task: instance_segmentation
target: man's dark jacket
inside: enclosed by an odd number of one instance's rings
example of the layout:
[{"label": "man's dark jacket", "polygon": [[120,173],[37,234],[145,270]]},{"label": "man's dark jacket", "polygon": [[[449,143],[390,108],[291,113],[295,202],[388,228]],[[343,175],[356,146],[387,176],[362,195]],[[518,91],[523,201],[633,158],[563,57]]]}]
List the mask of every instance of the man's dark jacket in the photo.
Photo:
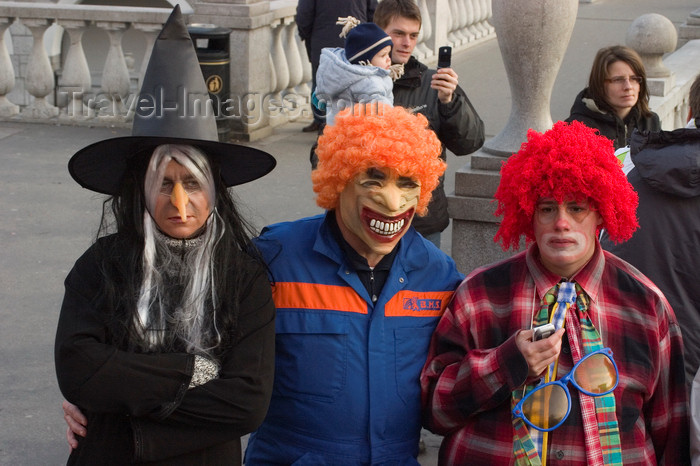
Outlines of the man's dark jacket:
[{"label": "man's dark jacket", "polygon": [[342,27],[336,24],[338,17],[352,16],[363,22],[372,21],[377,4],[377,0],[299,0],[297,7],[295,19],[300,37],[304,42],[314,73],[318,67],[322,47],[344,47],[344,39],[339,37]]},{"label": "man's dark jacket", "polygon": [[686,381],[690,385],[700,365],[700,284],[697,260],[700,250],[700,129],[680,129],[669,132],[665,131],[644,133],[634,132],[631,141],[631,156],[635,166],[627,176],[639,196],[638,216],[640,227],[627,242],[615,245],[605,233],[601,243],[604,248],[632,264],[653,281],[665,295],[678,318],[684,340]]},{"label": "man's dark jacket", "polygon": [[[450,103],[444,104],[439,102],[436,90],[430,88],[432,76],[437,70],[430,70],[412,56],[405,66],[404,75],[393,83],[394,106],[402,106],[422,114],[428,119],[432,130],[436,133],[443,146],[441,157],[446,160],[445,150],[448,149],[456,155],[464,155],[472,153],[481,147],[484,141],[484,124],[462,89],[458,86]],[[450,224],[447,209],[447,201],[444,190],[444,179],[441,178],[439,186],[435,189],[425,217],[414,217],[413,226],[424,235],[443,231]]]}]

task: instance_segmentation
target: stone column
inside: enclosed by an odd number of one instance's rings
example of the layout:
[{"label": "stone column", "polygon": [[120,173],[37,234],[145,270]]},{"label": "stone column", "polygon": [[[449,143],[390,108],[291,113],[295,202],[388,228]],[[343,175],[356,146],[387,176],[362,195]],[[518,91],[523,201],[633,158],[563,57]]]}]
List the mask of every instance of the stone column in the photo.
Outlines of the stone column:
[{"label": "stone column", "polygon": [[153,47],[158,35],[162,29],[163,24],[157,23],[133,23],[132,27],[137,30],[141,31],[144,35],[145,39],[144,54],[139,70],[139,76],[137,88],[139,90],[141,89],[142,81],[149,62]]},{"label": "stone column", "polygon": [[286,118],[279,110],[282,99],[282,92],[290,85],[290,73],[289,64],[286,54],[286,44],[287,38],[286,29],[283,18],[272,23],[270,26],[272,30],[272,48],[270,54],[271,76],[274,77],[274,84],[271,88],[272,94],[264,102],[264,108],[268,111],[269,122],[272,127],[278,126],[286,122]]},{"label": "stone column", "polygon": [[[296,93],[303,97],[308,100],[311,93],[312,69],[310,61],[307,54],[305,46],[301,40],[295,28],[294,39],[296,42],[302,64],[302,81],[296,88]],[[308,107],[308,102],[306,102],[306,107]],[[307,116],[311,117],[310,112]]]},{"label": "stone column", "polygon": [[518,150],[526,135],[529,128],[544,132],[552,126],[550,107],[551,91],[569,41],[575,22],[579,0],[492,0],[493,21],[510,86],[512,101],[511,115],[504,128],[497,136],[486,142],[483,148],[472,155],[469,163],[456,172],[455,193],[448,198],[450,215],[453,219],[452,242],[452,256],[462,272],[467,273],[477,267],[508,256],[512,253],[503,251],[492,240],[498,228],[498,218],[492,216],[496,206],[493,197],[500,181],[500,166],[507,157]]},{"label": "stone column", "polygon": [[12,23],[12,18],[5,17],[0,19],[0,116],[9,117],[19,113],[19,106],[14,104],[7,99],[6,95],[10,93],[14,87],[15,83],[15,71],[4,40],[6,30]]},{"label": "stone column", "polygon": [[290,18],[285,25],[287,36],[287,58],[289,69],[289,81],[287,89],[283,93],[282,107],[281,109],[287,120],[293,120],[301,116],[302,109],[307,107],[309,93],[299,94],[298,90],[304,83],[304,59],[302,55],[301,49],[305,48],[298,40],[296,23]]},{"label": "stone column", "polygon": [[47,96],[51,95],[55,87],[53,70],[43,43],[43,37],[46,30],[51,24],[51,20],[38,18],[39,19],[22,19],[22,23],[31,31],[33,38],[32,54],[27,67],[25,86],[28,92],[35,98],[34,102],[27,106],[21,113],[27,120],[41,120],[58,116],[59,109],[47,101]]},{"label": "stone column", "polygon": [[678,48],[691,40],[700,39],[700,7],[691,13],[683,24],[679,26],[679,41]]},{"label": "stone column", "polygon": [[[447,7],[447,0],[435,0],[430,2],[430,9],[426,0],[417,0],[416,2],[421,13],[422,23],[417,44],[413,54],[419,59],[424,59],[431,55],[431,50],[427,43],[433,36],[433,30],[436,25],[438,16],[440,12],[444,12]],[[440,32],[446,39],[448,30],[445,28]],[[445,27],[445,23],[441,22],[441,27]]]},{"label": "stone column", "polygon": [[[230,104],[226,109],[227,115],[231,120],[231,134],[234,139],[254,140],[270,135],[272,131],[269,119],[268,105],[273,82],[276,78],[273,74],[271,59],[272,42],[273,37],[271,24],[273,20],[269,0],[208,0],[194,3],[194,13],[190,19],[190,23],[211,23],[221,27],[231,28],[230,43],[231,68],[230,79],[230,89],[231,95]],[[293,16],[296,6],[293,2],[288,4],[289,15]]]},{"label": "stone column", "polygon": [[73,120],[82,120],[88,117],[89,109],[83,102],[83,95],[91,90],[91,77],[89,68],[82,45],[82,36],[88,25],[88,21],[68,20],[59,20],[58,24],[67,31],[70,39],[70,45],[63,68],[63,72],[59,79],[59,91],[67,97],[65,113],[59,118]]},{"label": "stone column", "polygon": [[675,26],[669,19],[662,15],[654,13],[638,16],[632,23],[627,30],[625,41],[626,45],[638,52],[643,61],[647,77],[647,86],[651,95],[664,97],[675,87],[675,75],[663,64],[663,56],[676,50],[676,46],[678,42],[678,36]]},{"label": "stone column", "polygon": [[121,122],[126,120],[127,112],[124,102],[130,92],[130,78],[122,46],[122,37],[129,25],[123,22],[107,21],[95,23],[98,27],[106,31],[109,37],[110,45],[104,65],[101,84],[101,90],[105,95],[110,105],[101,109],[98,117],[104,121],[110,121]]}]

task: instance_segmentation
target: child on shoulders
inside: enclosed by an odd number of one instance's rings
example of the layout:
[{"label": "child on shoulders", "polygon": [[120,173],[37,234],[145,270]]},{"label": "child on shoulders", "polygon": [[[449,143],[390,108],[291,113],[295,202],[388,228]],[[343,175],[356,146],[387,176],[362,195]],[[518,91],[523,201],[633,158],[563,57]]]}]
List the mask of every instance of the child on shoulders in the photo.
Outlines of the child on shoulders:
[{"label": "child on shoulders", "polygon": [[390,37],[374,23],[361,23],[353,17],[339,18],[338,24],[344,24],[343,32],[339,35],[346,38],[345,48],[326,48],[322,49],[316,80],[314,103],[318,107],[325,104],[326,112],[326,124],[332,125],[336,114],[342,110],[351,107],[356,103],[381,102],[393,105],[393,80],[402,74],[402,65],[391,65],[391,49],[393,45]]}]

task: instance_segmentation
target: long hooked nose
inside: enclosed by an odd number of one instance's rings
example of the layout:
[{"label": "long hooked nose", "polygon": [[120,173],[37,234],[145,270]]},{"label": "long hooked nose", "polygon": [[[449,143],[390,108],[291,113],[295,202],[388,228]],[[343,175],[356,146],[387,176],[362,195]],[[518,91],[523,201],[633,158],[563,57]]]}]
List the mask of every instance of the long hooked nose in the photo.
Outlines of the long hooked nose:
[{"label": "long hooked nose", "polygon": [[393,211],[399,211],[405,204],[402,190],[398,187],[392,184],[393,183],[388,183],[381,191],[381,195],[382,203],[386,206],[388,210]]},{"label": "long hooked nose", "polygon": [[189,198],[181,182],[176,182],[173,187],[172,192],[170,198],[171,203],[177,208],[181,219],[185,223],[187,219],[186,207],[189,201]]}]

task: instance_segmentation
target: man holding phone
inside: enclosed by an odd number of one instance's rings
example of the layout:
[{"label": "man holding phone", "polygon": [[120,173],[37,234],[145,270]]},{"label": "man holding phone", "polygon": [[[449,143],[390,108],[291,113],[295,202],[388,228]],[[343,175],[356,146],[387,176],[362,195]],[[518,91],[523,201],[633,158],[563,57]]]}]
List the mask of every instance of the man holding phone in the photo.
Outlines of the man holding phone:
[{"label": "man holding phone", "polygon": [[[391,37],[394,45],[391,53],[393,64],[404,64],[404,75],[395,81],[393,87],[394,105],[405,107],[422,114],[429,120],[430,126],[443,145],[441,158],[446,161],[446,148],[456,155],[465,155],[477,151],[484,143],[484,124],[459,84],[458,75],[449,65],[432,70],[412,56],[420,31],[422,20],[419,8],[413,0],[382,0],[375,11],[374,22]],[[414,220],[416,230],[439,247],[440,243],[440,233],[450,224],[442,177],[440,183],[433,193],[433,197],[428,207],[428,214],[424,217]]]},{"label": "man holding phone", "polygon": [[[597,232],[604,227],[613,241],[625,241],[638,226],[636,218],[637,196],[619,166],[610,140],[580,123],[559,122],[543,134],[530,130],[527,141],[502,167],[500,184],[495,195],[502,218],[496,238],[506,248],[518,248],[523,235],[530,247],[506,260],[475,270],[462,282],[436,328],[421,378],[424,423],[431,431],[444,436],[438,464],[538,465],[542,464],[597,465],[689,464],[688,412],[680,328],[671,308],[660,290],[630,264],[600,248]],[[548,337],[536,338],[549,322],[557,330]]]}]

